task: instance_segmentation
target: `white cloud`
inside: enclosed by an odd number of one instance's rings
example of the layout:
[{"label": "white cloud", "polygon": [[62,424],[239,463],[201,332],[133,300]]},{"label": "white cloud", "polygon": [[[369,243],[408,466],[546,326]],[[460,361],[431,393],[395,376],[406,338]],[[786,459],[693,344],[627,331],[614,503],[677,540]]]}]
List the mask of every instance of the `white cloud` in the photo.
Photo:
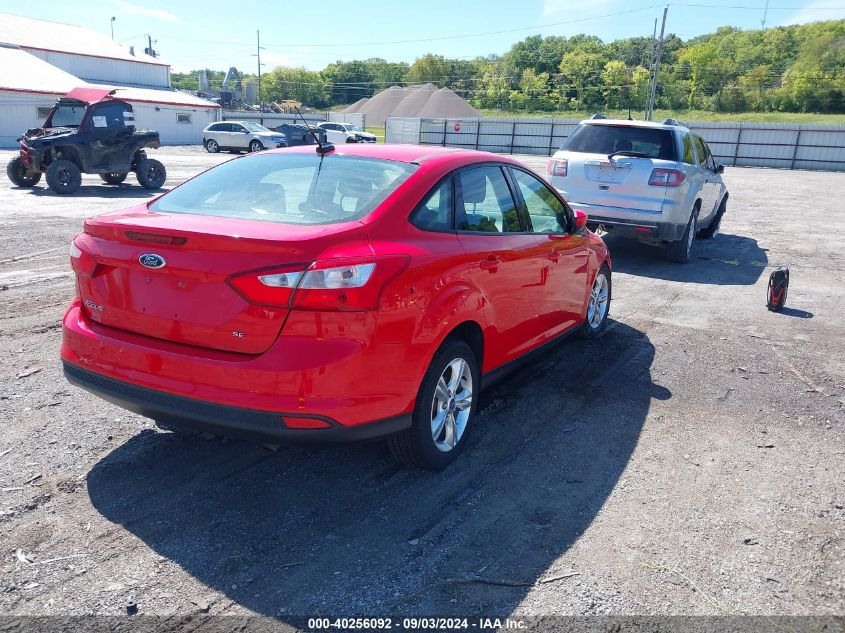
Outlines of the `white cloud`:
[{"label": "white cloud", "polygon": [[780,25],[800,24],[805,23],[823,20],[828,20],[845,19],[845,8],[840,0],[814,0],[802,9],[793,14],[780,22]]},{"label": "white cloud", "polygon": [[138,5],[122,0],[113,0],[113,4],[119,8],[131,14],[148,17],[160,20],[172,22],[178,22],[179,18],[171,12],[166,10],[150,8]]}]

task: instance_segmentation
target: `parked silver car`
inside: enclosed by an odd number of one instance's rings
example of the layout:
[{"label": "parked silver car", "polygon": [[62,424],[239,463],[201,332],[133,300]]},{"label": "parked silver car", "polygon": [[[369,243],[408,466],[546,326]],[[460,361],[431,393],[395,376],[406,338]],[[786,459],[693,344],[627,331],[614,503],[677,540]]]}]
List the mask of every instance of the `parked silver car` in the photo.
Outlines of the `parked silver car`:
[{"label": "parked silver car", "polygon": [[287,139],[283,133],[272,131],[261,125],[250,121],[226,121],[213,123],[206,127],[203,133],[203,143],[208,152],[215,153],[223,150],[257,152],[268,148],[287,147]]},{"label": "parked silver car", "polygon": [[581,122],[548,162],[547,173],[550,181],[574,208],[583,210],[589,215],[589,227],[618,233],[647,242],[665,245],[669,260],[680,262],[689,261],[696,237],[713,238],[718,234],[721,220],[726,210],[728,193],[721,176],[725,167],[715,162],[706,142],[687,128],[670,119],[660,124],[643,121],[592,119]]}]

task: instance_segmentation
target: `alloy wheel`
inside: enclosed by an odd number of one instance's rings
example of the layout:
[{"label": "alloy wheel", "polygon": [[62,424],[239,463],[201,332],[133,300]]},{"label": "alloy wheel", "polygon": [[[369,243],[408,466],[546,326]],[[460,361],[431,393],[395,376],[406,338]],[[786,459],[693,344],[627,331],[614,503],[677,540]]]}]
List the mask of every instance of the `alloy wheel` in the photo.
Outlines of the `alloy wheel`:
[{"label": "alloy wheel", "polygon": [[588,306],[587,321],[590,327],[594,329],[598,328],[601,324],[607,312],[609,300],[608,281],[604,272],[600,271],[597,275],[591,290]]},{"label": "alloy wheel", "polygon": [[465,430],[470,415],[473,395],[473,383],[471,370],[467,362],[461,358],[455,358],[446,366],[437,382],[431,408],[431,432],[436,448],[442,452],[447,452],[453,449],[460,440]]}]

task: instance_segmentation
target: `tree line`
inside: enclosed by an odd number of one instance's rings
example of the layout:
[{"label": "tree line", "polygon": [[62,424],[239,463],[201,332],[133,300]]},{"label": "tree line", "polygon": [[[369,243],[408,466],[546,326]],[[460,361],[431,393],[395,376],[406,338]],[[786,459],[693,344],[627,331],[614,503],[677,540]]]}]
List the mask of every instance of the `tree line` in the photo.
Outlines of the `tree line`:
[{"label": "tree line", "polygon": [[[332,63],[319,72],[300,68],[278,67],[262,76],[261,97],[265,102],[292,99],[320,109],[349,104],[394,85],[430,83],[451,89],[478,108],[525,112],[588,111],[629,108],[637,111],[645,108],[655,47],[651,37],[637,37],[605,42],[594,36],[581,34],[570,37],[534,35],[514,44],[507,53],[466,60],[452,59],[436,54],[425,54],[412,64],[376,58]],[[761,112],[770,111],[836,113],[845,112],[845,19],[748,31],[728,27],[685,41],[673,34],[665,38],[658,81],[656,107],[674,110],[697,109],[718,112]],[[174,87],[196,90],[198,71],[172,75]]]}]

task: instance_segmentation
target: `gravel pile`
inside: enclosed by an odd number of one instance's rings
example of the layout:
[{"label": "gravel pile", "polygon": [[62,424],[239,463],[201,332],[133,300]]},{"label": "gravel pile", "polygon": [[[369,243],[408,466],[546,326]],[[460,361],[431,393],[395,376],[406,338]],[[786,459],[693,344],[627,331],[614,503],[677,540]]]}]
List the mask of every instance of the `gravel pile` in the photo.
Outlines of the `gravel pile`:
[{"label": "gravel pile", "polygon": [[375,95],[369,99],[362,99],[345,109],[343,113],[365,113],[367,125],[382,125],[389,116],[409,117],[477,117],[481,115],[469,103],[452,91],[445,88],[439,89],[434,85],[430,83],[405,87],[393,86]]}]

